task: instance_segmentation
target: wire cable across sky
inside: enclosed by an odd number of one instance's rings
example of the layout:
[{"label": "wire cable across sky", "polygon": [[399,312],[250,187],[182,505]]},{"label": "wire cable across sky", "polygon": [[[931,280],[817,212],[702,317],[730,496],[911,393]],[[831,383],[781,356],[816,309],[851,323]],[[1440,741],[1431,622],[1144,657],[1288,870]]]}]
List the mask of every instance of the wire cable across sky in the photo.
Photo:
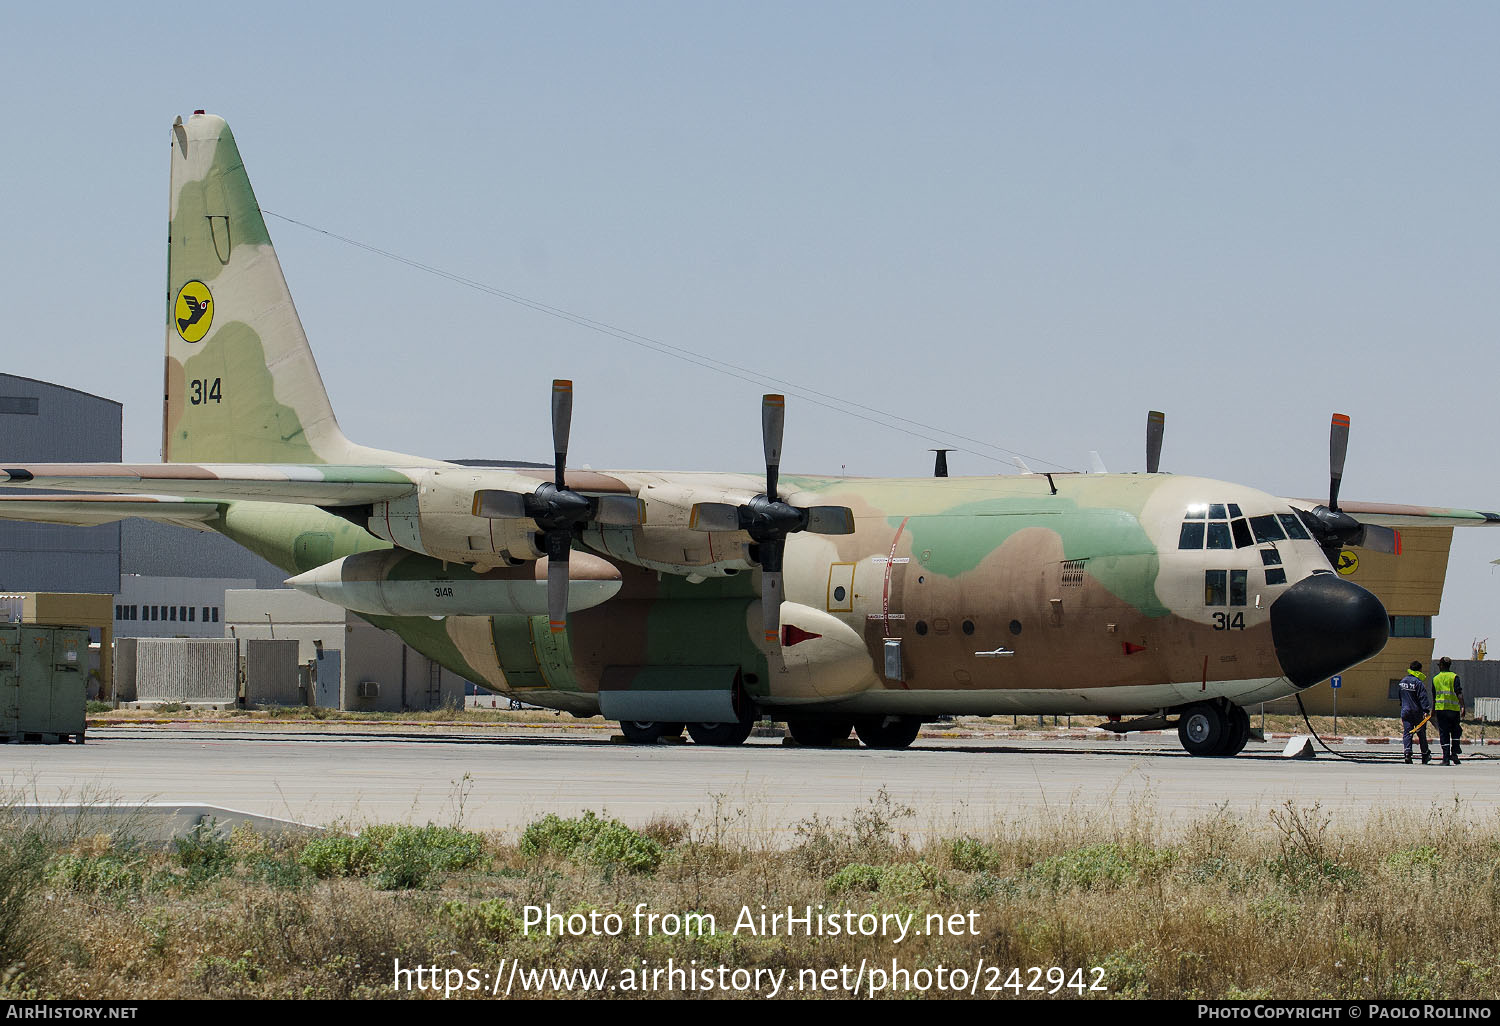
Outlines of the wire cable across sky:
[{"label": "wire cable across sky", "polygon": [[[1011,463],[1013,457],[1066,471],[1075,470],[1066,465],[947,430],[767,374],[644,335],[558,307],[360,241],[298,219],[262,208],[263,214],[451,282],[686,363],[765,388],[773,388],[838,413],[852,417],[944,447],[999,463]],[[960,442],[980,447],[971,449]]]}]

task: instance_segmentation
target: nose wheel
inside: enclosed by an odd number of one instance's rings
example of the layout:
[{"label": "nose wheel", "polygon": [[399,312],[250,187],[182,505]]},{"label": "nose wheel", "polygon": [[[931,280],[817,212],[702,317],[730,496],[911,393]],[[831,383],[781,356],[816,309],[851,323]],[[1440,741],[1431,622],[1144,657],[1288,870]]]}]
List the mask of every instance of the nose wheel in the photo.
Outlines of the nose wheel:
[{"label": "nose wheel", "polygon": [[1192,756],[1227,757],[1238,754],[1248,742],[1250,733],[1249,716],[1242,707],[1222,700],[1194,704],[1181,709],[1178,727],[1179,739],[1184,749]]}]

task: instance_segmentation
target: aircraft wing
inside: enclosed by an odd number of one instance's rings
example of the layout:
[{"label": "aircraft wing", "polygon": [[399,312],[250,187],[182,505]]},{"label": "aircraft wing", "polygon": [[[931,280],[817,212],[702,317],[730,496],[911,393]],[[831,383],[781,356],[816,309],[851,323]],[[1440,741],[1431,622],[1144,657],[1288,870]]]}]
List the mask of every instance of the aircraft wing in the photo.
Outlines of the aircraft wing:
[{"label": "aircraft wing", "polygon": [[55,495],[33,496],[8,494],[0,496],[0,519],[79,526],[96,526],[134,517],[167,523],[199,530],[209,530],[207,523],[219,515],[219,504],[206,500],[186,500],[173,496],[137,495]]},{"label": "aircraft wing", "polygon": [[371,466],[280,465],[268,464],[36,464],[16,467],[0,467],[0,487],[156,496],[166,493],[178,498],[222,501],[249,500],[330,506],[356,505],[399,498],[415,491],[417,476],[426,470]]},{"label": "aircraft wing", "polygon": [[[1483,526],[1500,524],[1500,513],[1445,507],[1431,507],[1384,503],[1340,502],[1339,509],[1363,523],[1392,527],[1404,527]],[[1321,504],[1318,500],[1289,498],[1281,500],[1296,508],[1309,511]]]}]

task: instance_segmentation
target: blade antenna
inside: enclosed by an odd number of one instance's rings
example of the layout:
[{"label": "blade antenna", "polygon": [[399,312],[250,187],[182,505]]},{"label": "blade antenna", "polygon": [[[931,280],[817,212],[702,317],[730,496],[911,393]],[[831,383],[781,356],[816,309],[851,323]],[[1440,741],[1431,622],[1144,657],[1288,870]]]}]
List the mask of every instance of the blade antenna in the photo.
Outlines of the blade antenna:
[{"label": "blade antenna", "polygon": [[1148,474],[1154,474],[1159,472],[1161,453],[1164,435],[1164,413],[1157,411],[1149,411],[1146,428],[1146,469]]}]

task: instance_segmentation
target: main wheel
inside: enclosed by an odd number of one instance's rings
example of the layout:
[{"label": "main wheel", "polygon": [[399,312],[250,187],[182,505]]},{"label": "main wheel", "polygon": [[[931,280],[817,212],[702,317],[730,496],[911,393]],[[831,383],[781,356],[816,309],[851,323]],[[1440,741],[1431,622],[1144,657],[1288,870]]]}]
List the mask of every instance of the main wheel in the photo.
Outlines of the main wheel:
[{"label": "main wheel", "polygon": [[621,721],[620,725],[622,733],[630,742],[641,744],[653,743],[660,737],[671,736],[671,728],[676,725],[678,734],[682,728],[680,724],[672,724],[655,721]]},{"label": "main wheel", "polygon": [[905,749],[911,745],[920,731],[921,720],[914,717],[890,716],[872,716],[855,719],[855,729],[859,738],[867,747],[874,749]]},{"label": "main wheel", "polygon": [[1196,756],[1211,756],[1219,754],[1224,745],[1229,728],[1228,719],[1219,704],[1205,702],[1188,706],[1181,711],[1178,730],[1180,742],[1185,750]]},{"label": "main wheel", "polygon": [[742,744],[748,737],[753,727],[753,721],[747,720],[741,722],[719,723],[688,723],[686,728],[693,741],[700,745],[723,746],[733,746]]},{"label": "main wheel", "polygon": [[853,727],[853,721],[821,718],[810,718],[806,719],[789,719],[786,724],[795,743],[807,747],[827,747],[838,744],[848,738]]},{"label": "main wheel", "polygon": [[1230,704],[1228,716],[1228,727],[1222,749],[1218,754],[1224,757],[1233,757],[1244,749],[1249,740],[1251,728],[1248,714],[1242,706]]}]

